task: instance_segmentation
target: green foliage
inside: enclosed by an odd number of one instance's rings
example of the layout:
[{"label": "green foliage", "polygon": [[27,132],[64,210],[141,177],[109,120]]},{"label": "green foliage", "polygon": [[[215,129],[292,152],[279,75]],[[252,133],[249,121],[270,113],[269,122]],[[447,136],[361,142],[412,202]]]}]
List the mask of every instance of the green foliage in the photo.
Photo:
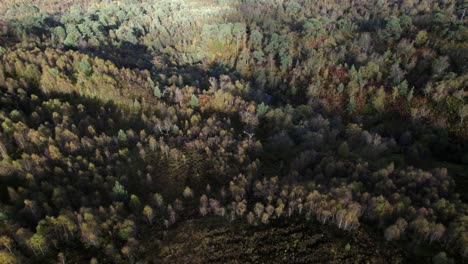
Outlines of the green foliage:
[{"label": "green foliage", "polygon": [[264,104],[263,101],[261,104],[257,106],[257,116],[260,117],[264,116],[267,112],[269,110],[269,106]]},{"label": "green foliage", "polygon": [[394,39],[398,39],[400,38],[403,31],[401,27],[400,20],[398,17],[393,16],[387,19],[387,23],[385,27],[385,37]]},{"label": "green foliage", "polygon": [[198,108],[199,106],[199,101],[197,96],[193,94],[191,97],[191,99],[189,103],[189,105],[193,108]]},{"label": "green foliage", "polygon": [[128,194],[124,186],[122,185],[117,181],[116,181],[112,190],[113,192],[113,193],[118,200],[126,200],[128,196]]},{"label": "green foliage", "polygon": [[118,132],[118,133],[117,137],[119,141],[124,142],[128,141],[127,140],[127,135],[121,128]]},{"label": "green foliage", "polygon": [[193,191],[187,186],[186,186],[183,192],[183,196],[186,198],[192,198],[193,196]]},{"label": "green foliage", "polygon": [[434,60],[432,64],[432,70],[434,74],[442,74],[450,65],[448,61],[448,57],[446,56],[442,57],[440,57]]},{"label": "green foliage", "polygon": [[350,251],[351,249],[351,247],[349,243],[346,244],[344,249],[346,250],[344,251]]},{"label": "green foliage", "polygon": [[152,207],[148,205],[145,205],[143,209],[143,214],[146,218],[150,224],[151,224],[154,217],[154,211]]},{"label": "green foliage", "polygon": [[137,214],[141,211],[141,209],[142,205],[140,200],[137,195],[132,194],[130,197],[130,206],[133,212]]},{"label": "green foliage", "polygon": [[353,96],[351,96],[349,100],[348,106],[347,107],[347,111],[350,113],[354,112],[356,105],[355,100]]},{"label": "green foliage", "polygon": [[161,194],[157,193],[155,193],[154,196],[154,200],[156,205],[161,208],[162,207],[164,206],[164,199]]},{"label": "green foliage", "polygon": [[63,44],[67,46],[76,47],[79,45],[79,42],[81,38],[81,35],[78,29],[75,25],[69,24],[67,24],[66,29],[67,36],[64,41]]},{"label": "green foliage", "polygon": [[311,37],[317,38],[322,36],[326,34],[326,28],[323,24],[324,21],[319,19],[308,19],[310,20],[306,21],[304,25],[303,25],[306,36]]},{"label": "green foliage", "polygon": [[13,255],[6,251],[0,251],[0,263],[7,264],[15,264],[19,263],[17,258]]},{"label": "green foliage", "polygon": [[266,62],[265,56],[263,52],[259,50],[255,50],[257,51],[254,51],[252,55],[253,55],[253,56],[256,60],[258,64],[262,64]]},{"label": "green foliage", "polygon": [[12,121],[16,123],[17,122],[21,121],[23,118],[22,119],[22,114],[17,110],[16,109],[10,112],[10,117],[12,120]]},{"label": "green foliage", "polygon": [[344,84],[342,83],[341,82],[338,86],[337,91],[341,93],[344,91]]},{"label": "green foliage", "polygon": [[468,105],[463,105],[459,110],[458,114],[459,114],[460,119],[460,123],[463,124],[464,119],[468,116]]},{"label": "green foliage", "polygon": [[30,239],[30,243],[32,248],[33,248],[37,251],[39,251],[43,254],[45,254],[47,247],[48,246],[45,238],[43,235],[36,233]]},{"label": "green foliage", "polygon": [[405,80],[399,84],[397,88],[399,92],[399,95],[402,96],[407,96],[408,92],[408,84],[406,80]]},{"label": "green foliage", "polygon": [[420,46],[424,45],[427,41],[428,39],[428,35],[427,31],[423,30],[421,31],[419,31],[418,34],[417,33],[414,43],[415,41],[415,45]]},{"label": "green foliage", "polygon": [[172,133],[176,135],[179,133],[180,129],[175,123],[172,127]]},{"label": "green foliage", "polygon": [[60,73],[58,69],[56,68],[51,68],[51,73],[56,77],[58,77]]},{"label": "green foliage", "polygon": [[115,32],[117,39],[124,43],[126,42],[132,44],[137,44],[138,42],[137,36],[134,34],[134,30],[130,28],[125,26],[122,26]]},{"label": "green foliage", "polygon": [[128,240],[132,235],[133,237],[136,227],[135,223],[131,220],[126,220],[118,226],[118,237],[123,240]]},{"label": "green foliage", "polygon": [[162,96],[162,94],[160,89],[159,86],[155,86],[153,89],[153,92],[154,96],[158,98],[159,100]]},{"label": "green foliage", "polygon": [[407,100],[410,101],[411,101],[414,95],[414,87],[412,87],[408,93],[407,96]]},{"label": "green foliage", "polygon": [[52,36],[54,37],[56,42],[60,43],[64,43],[65,40],[67,36],[67,32],[66,31],[63,27],[59,26],[53,28],[52,32]]},{"label": "green foliage", "polygon": [[82,59],[79,64],[79,71],[83,73],[86,76],[90,76],[92,72],[92,67],[90,63],[86,59]]},{"label": "green foliage", "polygon": [[0,223],[4,223],[3,224],[7,222],[9,219],[7,215],[5,213],[0,211]]},{"label": "green foliage", "polygon": [[133,104],[133,108],[137,111],[139,111],[141,109],[141,105],[137,99],[135,99]]}]

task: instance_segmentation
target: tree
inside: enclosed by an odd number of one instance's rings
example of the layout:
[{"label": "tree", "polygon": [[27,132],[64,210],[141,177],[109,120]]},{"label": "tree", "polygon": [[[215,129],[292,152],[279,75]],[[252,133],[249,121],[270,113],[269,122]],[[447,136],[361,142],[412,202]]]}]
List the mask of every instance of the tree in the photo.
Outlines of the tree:
[{"label": "tree", "polygon": [[247,220],[249,224],[253,224],[255,220],[255,215],[251,212],[249,212],[247,216]]},{"label": "tree", "polygon": [[300,14],[301,14],[301,10],[302,8],[300,4],[294,0],[293,1],[289,1],[287,5],[286,6],[286,14],[287,14],[293,19],[298,19]]},{"label": "tree", "polygon": [[237,203],[236,208],[236,215],[240,216],[242,217],[247,210],[247,202],[245,199],[241,201],[242,202]]},{"label": "tree", "polygon": [[339,210],[338,210],[336,214],[336,218],[338,222],[337,225],[338,223],[338,228],[342,229],[342,225],[346,216],[346,211],[343,209]]},{"label": "tree", "polygon": [[262,50],[257,50],[253,52],[252,55],[255,59],[256,60],[258,65],[261,65],[266,62],[265,55]]},{"label": "tree", "polygon": [[261,104],[257,106],[257,117],[263,117],[261,116],[265,115],[269,108],[270,107],[266,105],[262,102]]},{"label": "tree", "polygon": [[257,202],[255,205],[254,211],[257,216],[257,218],[261,219],[259,218],[261,218],[263,211],[264,213],[264,208],[263,204]]},{"label": "tree", "polygon": [[277,218],[281,217],[284,211],[285,206],[283,202],[281,201],[275,209],[275,213]]},{"label": "tree", "polygon": [[345,251],[350,251],[351,249],[351,247],[349,243],[348,242],[345,246]]},{"label": "tree", "polygon": [[17,258],[14,256],[5,251],[0,251],[0,263],[5,264],[15,264],[19,263]]},{"label": "tree", "polygon": [[126,200],[128,196],[128,194],[124,186],[122,185],[117,181],[116,181],[112,190],[115,196],[118,200]]},{"label": "tree", "polygon": [[193,193],[191,189],[187,186],[186,186],[183,192],[183,194],[184,198],[188,199],[193,198]]},{"label": "tree", "polygon": [[251,31],[249,41],[249,45],[251,49],[258,50],[262,47],[263,36],[261,32],[257,29],[255,29]]},{"label": "tree", "polygon": [[130,207],[135,214],[139,214],[141,210],[141,204],[140,200],[137,195],[132,194],[130,197]]},{"label": "tree", "polygon": [[324,224],[329,220],[332,215],[332,213],[328,210],[320,210],[317,215],[317,220],[321,221],[322,223],[323,224]]},{"label": "tree", "polygon": [[154,85],[153,92],[154,96],[158,98],[159,100],[162,96],[162,94],[160,89],[158,85],[156,85],[155,87]]},{"label": "tree", "polygon": [[208,214],[208,197],[206,195],[202,195],[200,198],[200,202],[199,209],[201,215],[204,216]]},{"label": "tree", "polygon": [[134,221],[127,219],[123,221],[125,222],[119,224],[117,228],[118,228],[118,236],[123,240],[127,240],[134,235],[134,234],[136,230],[136,226],[134,222]]},{"label": "tree", "polygon": [[417,34],[414,42],[416,46],[420,46],[424,45],[427,41],[428,37],[428,35],[427,31],[423,30],[421,31],[419,31],[418,34]]},{"label": "tree", "polygon": [[444,236],[446,229],[444,225],[439,223],[440,224],[431,225],[431,229],[430,242],[432,242],[435,240],[439,240]]},{"label": "tree", "polygon": [[88,60],[84,58],[84,59],[81,60],[79,64],[78,70],[83,73],[86,77],[90,76],[92,72],[92,67]]},{"label": "tree", "polygon": [[246,124],[249,128],[251,127],[255,127],[257,126],[259,121],[257,116],[254,112],[247,109],[245,110],[240,111],[240,117],[242,122]]},{"label": "tree", "polygon": [[261,217],[261,220],[263,224],[268,224],[269,222],[269,217],[268,213],[264,212]]},{"label": "tree", "polygon": [[177,212],[178,210],[178,212],[183,210],[184,209],[183,202],[179,199],[177,197],[173,203],[173,207]]},{"label": "tree", "polygon": [[400,68],[399,63],[396,63],[392,65],[390,69],[390,79],[393,83],[395,86],[401,83],[404,79],[406,72]]},{"label": "tree", "polygon": [[304,29],[304,33],[306,37],[317,38],[322,36],[326,34],[326,29],[321,20],[319,19],[313,18],[306,21],[303,26]]},{"label": "tree", "polygon": [[468,116],[468,103],[467,105],[463,105],[459,110],[458,112],[460,119],[460,125],[463,125],[464,118],[467,116]]},{"label": "tree", "polygon": [[120,142],[126,142],[127,140],[127,135],[121,128],[118,132],[118,133],[117,137]]},{"label": "tree", "polygon": [[59,43],[63,43],[65,39],[67,36],[67,34],[64,28],[60,26],[53,28],[52,33],[53,40],[56,44]]},{"label": "tree", "polygon": [[174,210],[171,205],[168,205],[167,209],[169,217],[169,224],[171,225],[175,224],[176,220],[176,214]]},{"label": "tree", "polygon": [[387,241],[398,240],[400,237],[400,231],[396,225],[390,225],[385,231],[385,238]]},{"label": "tree", "polygon": [[270,204],[268,204],[265,209],[265,210],[269,217],[271,217],[275,211],[275,207],[274,207]]},{"label": "tree", "polygon": [[158,208],[162,208],[164,205],[164,199],[161,194],[157,193],[156,192],[153,196],[155,203]]},{"label": "tree", "polygon": [[64,254],[61,252],[60,251],[57,257],[59,262],[59,263],[64,264],[65,264],[66,259]]},{"label": "tree", "polygon": [[280,57],[280,67],[281,71],[285,72],[289,69],[291,68],[293,61],[292,57],[288,54],[282,54],[284,55]]},{"label": "tree", "polygon": [[341,93],[344,91],[344,87],[345,88],[343,83],[340,83],[338,87],[337,86],[337,90],[340,94]]},{"label": "tree", "polygon": [[47,243],[45,238],[43,235],[36,233],[30,239],[30,244],[32,249],[33,247],[33,250],[38,250],[44,255],[47,248]]},{"label": "tree", "polygon": [[239,44],[241,37],[245,34],[246,30],[245,24],[240,23],[236,23],[233,25],[232,32],[236,38],[236,52],[240,51],[239,50]]},{"label": "tree", "polygon": [[149,146],[150,150],[154,152],[156,149],[158,145],[157,141],[156,140],[153,136],[150,136],[149,139]]},{"label": "tree", "polygon": [[402,218],[398,218],[395,224],[398,229],[399,229],[401,235],[402,234],[403,234],[406,229],[408,225],[407,221],[406,220]]},{"label": "tree", "polygon": [[145,205],[143,210],[143,214],[146,218],[149,224],[151,224],[154,217],[154,213],[152,208],[150,207],[152,206],[146,205]]},{"label": "tree", "polygon": [[399,92],[399,95],[402,96],[407,96],[408,92],[408,84],[406,80],[403,80],[398,86],[397,88]]},{"label": "tree", "polygon": [[398,17],[392,16],[387,21],[387,23],[385,29],[385,36],[386,38],[399,39],[403,31],[403,30],[401,27],[400,20]]},{"label": "tree", "polygon": [[418,217],[418,218],[411,222],[411,226],[418,236],[424,239],[426,239],[429,235],[431,230],[430,228],[430,224],[426,219],[422,217]]},{"label": "tree", "polygon": [[135,36],[134,31],[133,29],[126,26],[122,26],[114,32],[118,40],[120,40],[122,43],[127,42],[131,44],[136,45],[138,42],[138,38]]},{"label": "tree", "polygon": [[347,107],[347,111],[350,113],[354,112],[356,105],[355,99],[354,96],[351,96],[349,100],[348,106]]},{"label": "tree", "polygon": [[66,27],[67,36],[64,41],[64,45],[73,47],[77,47],[81,38],[81,35],[76,25],[71,24],[67,24]]},{"label": "tree", "polygon": [[199,101],[197,96],[193,94],[191,97],[191,99],[189,103],[192,108],[198,108],[199,106]]},{"label": "tree", "polygon": [[0,236],[0,245],[4,247],[9,251],[11,255],[14,255],[12,251],[13,241],[10,237],[3,235],[5,236]]},{"label": "tree", "polygon": [[137,113],[141,108],[141,105],[139,101],[136,99],[135,98],[133,105],[133,107]]},{"label": "tree", "polygon": [[385,91],[383,87],[380,87],[375,94],[372,99],[372,104],[374,108],[380,112],[383,112],[385,108],[385,101],[386,95]]},{"label": "tree", "polygon": [[449,62],[449,58],[446,56],[442,56],[444,57],[439,57],[434,60],[432,64],[432,70],[434,74],[441,74],[450,66]]},{"label": "tree", "polygon": [[75,222],[70,216],[66,215],[59,215],[56,219],[55,224],[61,227],[63,234],[63,239],[68,240],[69,238],[74,236],[74,234],[78,229],[78,227]]}]

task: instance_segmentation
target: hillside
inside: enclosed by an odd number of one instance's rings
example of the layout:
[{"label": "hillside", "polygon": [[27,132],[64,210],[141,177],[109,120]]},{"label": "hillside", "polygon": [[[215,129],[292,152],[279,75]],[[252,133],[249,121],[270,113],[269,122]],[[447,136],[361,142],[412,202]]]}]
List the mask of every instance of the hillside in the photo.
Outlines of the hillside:
[{"label": "hillside", "polygon": [[464,263],[468,256],[468,18],[466,1],[448,0],[394,1],[337,0],[323,1],[287,0],[228,0],[18,1],[0,0],[0,263],[411,263]]}]

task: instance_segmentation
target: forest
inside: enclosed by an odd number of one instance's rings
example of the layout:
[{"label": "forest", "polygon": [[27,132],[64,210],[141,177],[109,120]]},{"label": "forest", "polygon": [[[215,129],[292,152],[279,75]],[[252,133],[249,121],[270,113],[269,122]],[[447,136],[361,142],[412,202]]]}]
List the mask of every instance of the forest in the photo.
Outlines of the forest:
[{"label": "forest", "polygon": [[467,0],[134,0],[0,0],[0,263],[347,263],[467,263],[468,257],[468,22]]}]

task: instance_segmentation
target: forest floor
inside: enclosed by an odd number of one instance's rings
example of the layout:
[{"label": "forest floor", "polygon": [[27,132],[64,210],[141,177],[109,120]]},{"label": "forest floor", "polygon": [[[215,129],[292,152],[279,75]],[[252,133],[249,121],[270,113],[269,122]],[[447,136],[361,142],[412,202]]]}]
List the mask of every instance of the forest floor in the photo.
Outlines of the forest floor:
[{"label": "forest floor", "polygon": [[218,217],[207,218],[183,222],[168,233],[165,239],[154,244],[155,250],[149,250],[152,254],[148,255],[146,260],[150,263],[404,263],[405,253],[394,244],[385,242],[374,238],[362,228],[352,232],[344,232],[332,226],[322,225],[314,221],[273,223],[269,225],[251,226],[240,222],[229,223]]}]

